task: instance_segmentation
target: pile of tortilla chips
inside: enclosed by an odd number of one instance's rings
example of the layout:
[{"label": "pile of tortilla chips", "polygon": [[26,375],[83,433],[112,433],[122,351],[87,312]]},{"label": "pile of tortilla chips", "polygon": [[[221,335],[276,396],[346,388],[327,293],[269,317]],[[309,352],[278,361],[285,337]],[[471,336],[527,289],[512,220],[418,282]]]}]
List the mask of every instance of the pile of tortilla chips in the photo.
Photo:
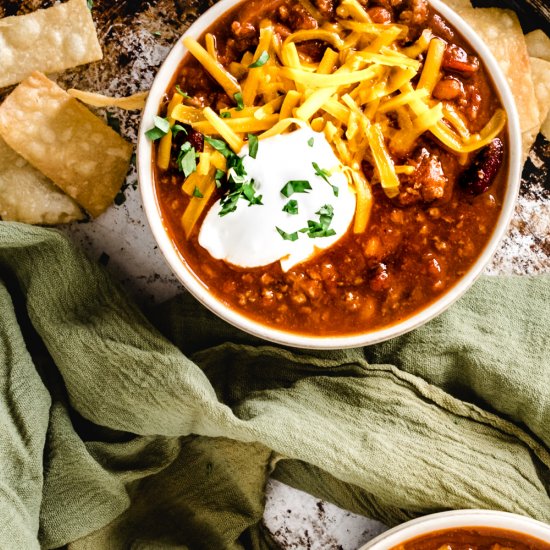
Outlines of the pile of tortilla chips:
[{"label": "pile of tortilla chips", "polygon": [[78,101],[41,73],[55,72],[101,59],[102,55],[95,28],[86,0],[70,0],[64,3],[26,15],[0,18],[0,87],[20,83],[0,106],[0,219],[50,225],[82,219],[84,215],[83,209],[92,216],[98,216],[112,203],[126,176],[133,147]]}]

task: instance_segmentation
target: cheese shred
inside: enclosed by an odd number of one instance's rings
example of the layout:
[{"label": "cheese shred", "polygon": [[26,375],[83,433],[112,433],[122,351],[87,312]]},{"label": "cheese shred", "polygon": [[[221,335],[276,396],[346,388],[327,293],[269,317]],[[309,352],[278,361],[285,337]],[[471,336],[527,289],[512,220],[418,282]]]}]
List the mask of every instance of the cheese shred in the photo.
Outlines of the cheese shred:
[{"label": "cheese shred", "polygon": [[[327,22],[310,0],[298,0],[317,22],[317,28],[297,31],[282,39],[269,21],[261,21],[258,45],[226,68],[219,62],[215,38],[207,34],[204,47],[190,37],[183,40],[185,46],[237,106],[216,111],[211,107],[199,108],[186,105],[174,95],[167,112],[171,127],[177,122],[189,125],[203,134],[221,137],[236,154],[240,151],[251,133],[260,140],[307,126],[324,133],[342,164],[343,170],[356,193],[356,211],[353,229],[357,234],[366,230],[372,206],[371,183],[379,183],[389,198],[399,195],[400,176],[413,174],[415,167],[405,164],[395,165],[391,155],[406,157],[423,134],[428,132],[462,159],[486,145],[503,130],[507,120],[504,110],[498,108],[481,132],[471,133],[461,113],[453,107],[431,96],[440,78],[446,43],[426,29],[412,45],[402,46],[410,30],[404,24],[374,24],[359,0],[342,0],[336,11],[336,22]],[[192,198],[181,220],[185,231],[189,235],[215,188],[214,173],[225,168],[225,157],[208,145],[199,156],[198,169],[185,180],[184,191]],[[159,167],[166,170],[170,163],[172,134],[170,130],[161,140],[157,157]],[[313,40],[326,45],[319,62],[312,61],[300,43]],[[84,92],[72,91],[73,96],[97,106],[116,104],[96,95],[85,97]],[[367,181],[360,166],[366,158],[376,169],[373,182]],[[132,98],[121,98],[116,105],[128,109],[134,104]]]}]

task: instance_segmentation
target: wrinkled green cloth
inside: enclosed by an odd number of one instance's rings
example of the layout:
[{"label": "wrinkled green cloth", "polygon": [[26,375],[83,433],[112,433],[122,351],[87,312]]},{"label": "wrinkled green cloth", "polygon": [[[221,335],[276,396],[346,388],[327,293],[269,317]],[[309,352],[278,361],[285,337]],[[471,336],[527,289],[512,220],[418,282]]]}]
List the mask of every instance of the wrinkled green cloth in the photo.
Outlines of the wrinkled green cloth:
[{"label": "wrinkled green cloth", "polygon": [[185,295],[144,316],[100,266],[91,262],[56,231],[0,221],[0,549],[56,548],[68,544],[70,549],[269,548],[274,546],[261,525],[265,484],[269,475],[351,510],[394,524],[420,514],[451,508],[480,507],[515,511],[550,523],[550,277],[484,278],[447,312],[415,332],[370,348],[330,352],[291,351],[255,340],[218,320]]}]

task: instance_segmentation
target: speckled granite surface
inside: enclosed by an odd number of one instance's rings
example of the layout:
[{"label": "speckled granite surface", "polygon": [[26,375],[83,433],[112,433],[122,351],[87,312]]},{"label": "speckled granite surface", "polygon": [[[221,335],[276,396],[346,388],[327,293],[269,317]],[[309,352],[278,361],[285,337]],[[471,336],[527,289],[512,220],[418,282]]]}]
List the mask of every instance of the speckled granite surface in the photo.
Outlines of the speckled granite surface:
[{"label": "speckled granite surface", "polygon": [[[173,44],[191,22],[214,1],[210,0],[96,0],[93,12],[105,56],[103,61],[53,76],[64,87],[73,87],[114,95],[125,95],[148,89],[159,66]],[[71,238],[82,245],[91,258],[101,261],[125,285],[138,301],[144,304],[162,301],[183,290],[164,262],[155,244],[144,216],[137,186],[137,177],[133,166],[115,206],[95,221],[73,225],[63,229]],[[337,549],[354,550],[384,529],[381,524],[346,512],[276,482],[269,485],[265,522],[283,549]],[[525,169],[521,191],[513,221],[506,237],[486,272],[491,275],[504,274],[534,274],[550,272],[550,145],[540,135]],[[128,139],[135,142],[140,114],[111,110],[97,110]],[[0,0],[0,17],[24,13],[53,4],[51,0]]]}]

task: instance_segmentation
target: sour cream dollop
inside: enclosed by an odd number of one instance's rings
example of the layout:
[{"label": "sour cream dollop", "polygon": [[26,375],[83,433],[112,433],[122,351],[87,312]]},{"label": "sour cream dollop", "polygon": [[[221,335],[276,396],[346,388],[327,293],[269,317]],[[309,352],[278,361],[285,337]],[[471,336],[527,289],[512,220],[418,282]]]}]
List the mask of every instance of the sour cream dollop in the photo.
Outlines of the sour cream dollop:
[{"label": "sour cream dollop", "polygon": [[[331,247],[346,233],[354,215],[356,202],[355,195],[341,169],[341,165],[323,134],[307,129],[301,129],[289,134],[275,136],[260,141],[255,160],[248,155],[248,147],[244,147],[240,153],[247,175],[253,179],[256,194],[262,196],[262,205],[249,205],[248,201],[240,199],[235,211],[220,217],[221,203],[220,199],[211,207],[200,229],[199,242],[213,257],[241,267],[257,267],[267,265],[279,260],[284,271],[312,257],[321,250]],[[308,221],[319,222],[321,209],[327,205],[332,207],[333,216],[329,228],[335,232],[332,236],[310,238],[307,233],[298,230],[308,227]],[[306,192],[294,193],[287,198],[281,191],[289,181],[307,181],[312,188]],[[298,214],[287,213],[283,209],[291,199],[297,202]],[[317,174],[313,162],[321,169],[328,171],[330,184]],[[285,240],[277,228],[289,235],[298,232],[297,240]]]}]

